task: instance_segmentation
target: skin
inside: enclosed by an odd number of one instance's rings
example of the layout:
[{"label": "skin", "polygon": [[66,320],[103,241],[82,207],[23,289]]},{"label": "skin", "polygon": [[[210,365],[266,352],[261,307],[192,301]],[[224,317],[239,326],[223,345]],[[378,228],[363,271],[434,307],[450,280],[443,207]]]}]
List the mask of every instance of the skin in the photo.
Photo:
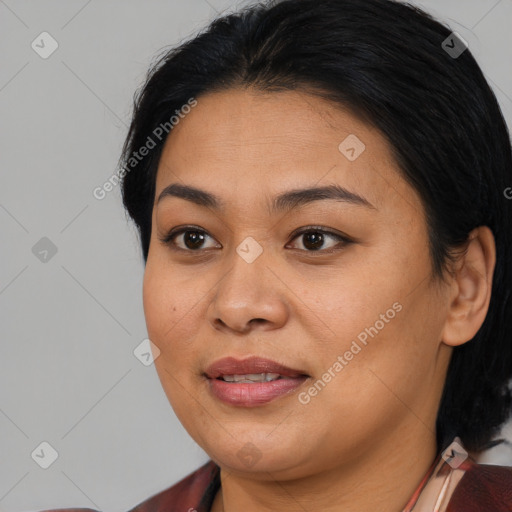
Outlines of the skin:
[{"label": "skin", "polygon": [[[325,99],[300,91],[264,94],[250,89],[236,89],[199,96],[197,106],[175,127],[166,142],[158,170],[150,247],[144,278],[143,299],[149,337],[161,352],[154,363],[167,397],[184,428],[221,468],[221,489],[216,496],[212,511],[297,511],[392,512],[401,511],[436,457],[435,419],[453,347],[471,340],[483,322],[489,305],[495,258],[494,238],[487,227],[474,229],[468,247],[443,283],[433,277],[428,248],[427,224],[419,195],[401,177],[386,140],[376,129]],[[202,372],[215,360],[229,355],[242,359],[253,355],[272,359],[311,375],[299,390],[256,408],[235,407],[218,401],[211,393]],[[336,183],[365,198],[374,208],[324,199],[280,214],[271,214],[268,205],[275,195],[288,190]],[[353,340],[397,302],[403,307],[307,405],[299,402],[297,393],[308,390],[350,347]],[[189,184],[219,196],[227,206],[219,211],[172,196],[155,203],[162,190],[171,183]],[[343,234],[355,241],[342,247],[327,234],[320,252],[309,249],[307,236],[290,237],[295,229],[314,225]],[[207,232],[202,249],[188,249],[183,234],[173,240],[184,251],[180,252],[159,241],[175,226],[194,225]],[[350,134],[354,134],[367,146],[357,159],[350,162],[337,147]],[[264,250],[254,262],[248,264],[235,250],[250,235]],[[236,454],[248,442],[260,459],[250,467]]]}]

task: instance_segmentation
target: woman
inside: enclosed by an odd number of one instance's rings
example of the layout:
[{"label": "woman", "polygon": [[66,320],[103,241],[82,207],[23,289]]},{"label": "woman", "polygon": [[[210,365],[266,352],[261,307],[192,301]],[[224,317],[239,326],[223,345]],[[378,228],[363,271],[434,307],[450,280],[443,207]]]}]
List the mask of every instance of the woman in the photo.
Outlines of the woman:
[{"label": "woman", "polygon": [[434,511],[512,511],[512,468],[476,464],[471,456],[497,443],[495,436],[511,412],[512,340],[512,204],[506,192],[512,184],[512,158],[508,131],[495,98],[464,40],[417,8],[387,0],[283,0],[218,19],[204,33],[165,55],[153,68],[136,101],[134,115],[121,160],[124,205],[139,229],[145,263],[144,310],[159,377],[177,417],[212,460],[181,482],[140,504],[132,511]]}]

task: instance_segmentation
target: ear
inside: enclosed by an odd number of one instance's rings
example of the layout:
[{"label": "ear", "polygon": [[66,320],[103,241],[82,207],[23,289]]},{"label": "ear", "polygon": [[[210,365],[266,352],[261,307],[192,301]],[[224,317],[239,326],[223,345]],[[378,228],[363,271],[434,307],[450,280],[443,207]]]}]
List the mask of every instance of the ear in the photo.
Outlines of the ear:
[{"label": "ear", "polygon": [[496,257],[495,241],[492,231],[486,226],[480,226],[472,231],[469,235],[467,249],[456,263],[451,279],[451,295],[448,312],[441,339],[447,346],[459,346],[472,339],[476,334],[485,320],[490,302]]}]

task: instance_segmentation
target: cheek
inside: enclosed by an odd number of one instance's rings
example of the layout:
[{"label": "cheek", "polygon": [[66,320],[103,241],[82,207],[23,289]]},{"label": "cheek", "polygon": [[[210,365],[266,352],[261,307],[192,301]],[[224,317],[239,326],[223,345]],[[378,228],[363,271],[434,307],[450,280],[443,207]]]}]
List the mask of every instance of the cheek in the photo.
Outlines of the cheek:
[{"label": "cheek", "polygon": [[167,343],[167,340],[173,337],[174,326],[179,324],[179,320],[184,314],[184,297],[176,289],[175,281],[168,271],[163,271],[160,267],[156,268],[154,264],[148,264],[144,273],[143,288],[143,302],[144,312],[148,333],[151,340],[162,350]]},{"label": "cheek", "polygon": [[[372,411],[371,396],[383,402],[397,400],[393,394],[410,399],[422,378],[427,381],[431,380],[443,317],[434,293],[422,279],[428,274],[428,261],[423,261],[418,257],[419,263],[413,268],[383,261],[370,262],[366,272],[359,276],[348,274],[337,287],[336,293],[331,292],[321,301],[327,305],[325,312],[318,311],[328,327],[327,338],[317,344],[317,378],[332,381],[327,392],[322,392],[329,403],[334,407],[342,401],[355,409],[364,403]],[[335,378],[325,374],[330,368]],[[337,356],[342,358],[341,364]]]},{"label": "cheek", "polygon": [[144,312],[149,339],[159,348],[160,353],[154,364],[164,390],[172,406],[181,418],[180,409],[187,406],[187,393],[183,393],[184,386],[189,387],[187,371],[193,365],[193,344],[187,341],[191,336],[191,327],[198,324],[191,316],[191,309],[183,296],[176,287],[176,276],[172,276],[168,270],[165,271],[153,264],[146,264],[143,283],[143,298]]},{"label": "cheek", "polygon": [[143,302],[144,314],[150,339],[158,345],[157,339],[163,330],[163,322],[164,316],[163,314],[167,307],[162,280],[157,278],[158,272],[154,272],[150,263],[148,263],[145,270],[143,284]]},{"label": "cheek", "polygon": [[187,358],[194,345],[192,341],[201,324],[201,315],[204,315],[204,302],[200,301],[200,291],[189,283],[183,282],[183,278],[171,269],[148,263],[144,274],[143,287],[143,302],[145,319],[149,338],[161,351],[160,361],[170,364]]},{"label": "cheek", "polygon": [[[424,377],[430,382],[428,367],[431,363],[427,354],[422,358],[412,350],[409,341],[421,341],[404,339],[402,329],[407,320],[403,309],[387,323],[380,319],[378,314],[367,321],[364,327],[355,326],[354,334],[338,340],[337,347],[332,346],[321,358],[325,362],[319,374],[315,375],[316,379],[311,388],[306,389],[303,401],[311,400],[304,412],[309,417],[324,417],[335,418],[335,423],[344,426],[347,439],[356,440],[363,430],[379,432],[384,427],[395,428],[391,425],[410,413],[405,404],[412,404],[418,391],[418,381]],[[329,434],[335,440],[337,435],[334,428]],[[384,315],[388,308],[383,308]]]}]

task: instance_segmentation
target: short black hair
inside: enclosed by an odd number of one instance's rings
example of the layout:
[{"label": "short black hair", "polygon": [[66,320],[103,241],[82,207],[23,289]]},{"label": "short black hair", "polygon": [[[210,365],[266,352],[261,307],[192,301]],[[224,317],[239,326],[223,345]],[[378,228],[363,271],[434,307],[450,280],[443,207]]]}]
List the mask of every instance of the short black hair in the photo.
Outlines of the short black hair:
[{"label": "short black hair", "polygon": [[[505,191],[512,185],[512,154],[508,130],[497,100],[473,56],[451,29],[413,5],[390,0],[281,0],[253,5],[214,20],[204,31],[177,47],[167,51],[151,66],[146,80],[135,96],[133,117],[120,160],[124,206],[139,230],[144,261],[148,257],[157,167],[166,137],[154,137],[156,127],[169,123],[171,113],[204,94],[236,88],[251,88],[264,92],[295,90],[312,92],[348,109],[381,132],[389,143],[402,176],[420,195],[427,218],[433,276],[443,278],[456,249],[463,249],[469,233],[478,226],[488,226],[495,236],[497,255],[490,305],[485,321],[474,338],[453,351],[437,418],[436,432],[438,449],[444,449],[457,434],[469,450],[477,452],[497,444],[492,441],[511,412],[512,396],[508,385],[512,374],[512,200],[507,200]],[[129,167],[130,157],[151,138],[155,145],[143,160]]]}]

